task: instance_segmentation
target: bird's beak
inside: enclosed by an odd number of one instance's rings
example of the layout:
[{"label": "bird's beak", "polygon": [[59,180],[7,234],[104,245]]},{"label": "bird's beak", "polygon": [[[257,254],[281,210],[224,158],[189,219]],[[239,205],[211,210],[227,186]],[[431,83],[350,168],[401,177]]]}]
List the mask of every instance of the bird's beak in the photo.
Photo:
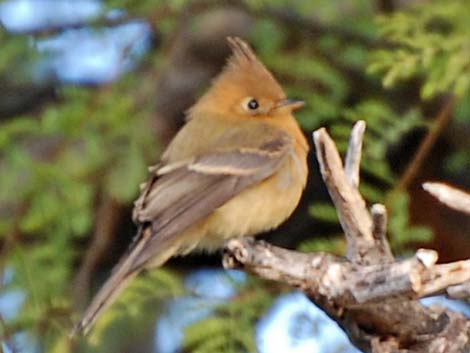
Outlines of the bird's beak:
[{"label": "bird's beak", "polygon": [[295,99],[285,99],[278,101],[275,107],[276,109],[280,108],[284,108],[287,107],[292,110],[296,110],[301,108],[305,106],[305,102],[301,100]]}]

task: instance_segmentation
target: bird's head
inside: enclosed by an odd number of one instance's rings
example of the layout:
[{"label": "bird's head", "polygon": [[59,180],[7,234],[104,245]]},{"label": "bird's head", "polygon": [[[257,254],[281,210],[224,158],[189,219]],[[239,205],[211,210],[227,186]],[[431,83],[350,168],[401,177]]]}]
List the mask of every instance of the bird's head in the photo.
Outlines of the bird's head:
[{"label": "bird's head", "polygon": [[283,89],[272,75],[256,56],[247,43],[237,37],[229,37],[228,42],[232,50],[232,54],[223,70],[214,80],[211,87],[190,110],[190,116],[199,113],[208,113],[239,118],[258,118],[282,116],[286,114],[290,115],[292,111],[303,106],[304,102],[299,100],[287,99]]}]

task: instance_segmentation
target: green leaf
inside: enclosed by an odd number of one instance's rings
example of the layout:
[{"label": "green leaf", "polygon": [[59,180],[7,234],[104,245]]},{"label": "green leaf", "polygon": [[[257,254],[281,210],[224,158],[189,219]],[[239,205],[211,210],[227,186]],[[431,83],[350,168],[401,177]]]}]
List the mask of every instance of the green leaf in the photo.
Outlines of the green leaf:
[{"label": "green leaf", "polygon": [[309,208],[309,213],[317,220],[329,223],[338,223],[338,218],[336,210],[334,206],[330,203],[314,202]]}]

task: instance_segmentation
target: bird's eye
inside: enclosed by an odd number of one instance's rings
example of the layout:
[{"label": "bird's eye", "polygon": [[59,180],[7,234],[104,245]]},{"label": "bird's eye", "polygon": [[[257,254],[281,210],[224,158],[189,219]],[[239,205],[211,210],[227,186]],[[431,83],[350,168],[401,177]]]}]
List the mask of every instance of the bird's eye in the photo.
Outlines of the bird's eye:
[{"label": "bird's eye", "polygon": [[247,104],[248,109],[251,110],[255,110],[259,108],[259,104],[257,100],[255,99],[250,99]]}]

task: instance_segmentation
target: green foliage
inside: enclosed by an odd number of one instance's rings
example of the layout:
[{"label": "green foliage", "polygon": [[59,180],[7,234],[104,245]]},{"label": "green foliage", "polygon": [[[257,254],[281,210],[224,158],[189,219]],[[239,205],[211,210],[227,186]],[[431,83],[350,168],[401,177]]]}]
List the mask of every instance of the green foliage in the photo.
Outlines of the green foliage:
[{"label": "green foliage", "polygon": [[0,63],[0,77],[5,76],[9,76],[18,82],[19,80],[24,81],[31,73],[31,65],[37,56],[37,54],[27,38],[22,36],[12,36],[1,30],[0,26],[0,44],[1,48]]},{"label": "green foliage", "polygon": [[[418,127],[425,127],[426,125],[419,111],[412,109],[404,113],[399,114],[381,102],[374,100],[364,100],[352,109],[347,109],[344,114],[347,124],[341,123],[333,125],[332,129],[332,133],[340,142],[346,138],[346,130],[349,126],[349,133],[353,123],[361,118],[367,122],[367,131],[364,139],[363,156],[361,163],[361,169],[363,177],[374,177],[375,183],[378,181],[391,188],[397,180],[397,176],[393,173],[391,163],[387,157],[387,152],[395,145],[399,143],[403,135]],[[361,184],[361,192],[370,202],[381,202],[384,198],[384,192],[380,188],[369,182],[366,178]],[[339,147],[347,145],[339,143]]]},{"label": "green foliage", "polygon": [[466,148],[456,152],[449,157],[446,162],[446,169],[450,171],[451,172],[456,174],[460,172],[464,172],[470,170],[470,148]]},{"label": "green foliage", "polygon": [[184,342],[184,348],[190,352],[198,353],[211,352],[231,353],[248,352],[256,352],[256,348],[254,331],[254,327],[260,317],[269,307],[273,300],[273,296],[271,292],[267,290],[266,284],[264,284],[258,280],[252,279],[248,284],[240,288],[240,292],[226,304],[222,304],[216,311],[214,315],[198,322],[190,326],[186,331]]},{"label": "green foliage", "polygon": [[282,53],[282,46],[286,44],[286,36],[274,31],[274,41],[266,41],[265,34],[275,24],[267,22],[260,22],[259,26],[255,27],[253,36],[259,52],[267,66],[276,71],[276,76],[285,82],[291,82],[286,85],[290,95],[304,99],[308,106],[298,113],[298,119],[305,128],[310,130],[335,119],[340,115],[349,90],[348,86],[339,70],[331,66],[323,57],[314,57],[311,44],[302,42],[302,47],[293,53]]},{"label": "green foliage", "polygon": [[326,223],[330,223],[337,224],[339,220],[336,211],[334,207],[332,207],[331,203],[321,202],[317,202],[315,203],[309,207],[309,211],[310,215],[318,220]]},{"label": "green foliage", "polygon": [[[470,25],[468,20],[470,12],[470,3],[465,0],[446,1],[440,0],[430,2],[420,3],[404,11],[397,11],[387,16],[382,16],[377,19],[378,26],[382,37],[390,42],[388,48],[379,49],[371,54],[370,63],[367,69],[369,73],[381,75],[383,84],[387,89],[395,86],[400,82],[409,82],[411,78],[419,78],[423,81],[420,89],[421,97],[428,100],[441,93],[452,93],[461,99],[457,103],[455,116],[456,123],[465,129],[465,125],[470,121],[470,52],[469,39]],[[446,162],[447,169],[453,173],[465,172],[470,166],[469,162],[470,148],[462,144],[462,149],[451,154]]]},{"label": "green foliage", "polygon": [[[180,278],[177,274],[164,269],[157,269],[140,275],[135,279],[118,299],[102,317],[96,324],[91,333],[82,343],[81,351],[91,353],[114,353],[127,344],[131,340],[135,340],[152,330],[155,319],[161,310],[160,306],[165,299],[186,293]],[[143,332],[142,327],[148,328]]]},{"label": "green foliage", "polygon": [[[446,159],[445,164],[446,169],[451,173],[456,175],[460,173],[465,174],[470,168],[470,145],[465,134],[470,123],[470,89],[455,106],[455,118],[456,126],[453,132],[453,138],[455,142],[460,148],[453,153]],[[460,130],[464,133],[459,133]]]},{"label": "green foliage", "polygon": [[325,252],[333,254],[340,256],[346,252],[346,244],[345,239],[343,234],[339,234],[335,236],[331,236],[327,238],[322,238],[316,237],[312,239],[307,240],[303,242],[299,245],[298,250],[304,252],[308,253],[313,252]]},{"label": "green foliage", "polygon": [[389,195],[386,205],[390,215],[390,220],[388,226],[389,238],[393,247],[397,249],[403,249],[410,241],[422,243],[429,242],[432,238],[432,231],[428,228],[417,225],[410,225],[409,220],[408,211],[410,202],[408,194],[402,191],[397,190]]},{"label": "green foliage", "polygon": [[[0,185],[0,200],[10,207],[11,213],[1,218],[2,237],[12,244],[9,266],[15,274],[11,287],[23,289],[28,295],[18,319],[20,326],[36,327],[48,343],[50,338],[64,333],[61,323],[70,309],[70,295],[68,288],[73,275],[72,270],[77,255],[74,242],[79,238],[90,234],[94,218],[94,203],[97,193],[103,193],[121,202],[129,202],[135,198],[138,192],[138,184],[145,179],[149,151],[156,150],[147,119],[126,92],[134,83],[124,81],[98,97],[86,89],[68,88],[63,90],[63,99],[68,103],[49,106],[39,117],[26,117],[11,120],[3,124],[0,133],[0,153],[3,158],[4,171]],[[40,159],[34,158],[39,148],[45,148],[48,153]],[[21,232],[23,238],[20,242],[14,238],[15,229]]]},{"label": "green foliage", "polygon": [[378,19],[379,26],[382,36],[398,46],[394,48],[376,51],[372,56],[371,63],[368,69],[370,73],[380,73],[383,77],[382,81],[385,87],[391,87],[399,81],[408,79],[415,76],[420,76],[425,79],[421,89],[421,94],[424,99],[430,98],[439,93],[452,92],[459,96],[463,96],[468,91],[470,84],[470,48],[468,44],[470,27],[469,23],[470,3],[465,0],[449,1],[441,0],[427,3],[422,3],[407,11],[399,11]]}]

